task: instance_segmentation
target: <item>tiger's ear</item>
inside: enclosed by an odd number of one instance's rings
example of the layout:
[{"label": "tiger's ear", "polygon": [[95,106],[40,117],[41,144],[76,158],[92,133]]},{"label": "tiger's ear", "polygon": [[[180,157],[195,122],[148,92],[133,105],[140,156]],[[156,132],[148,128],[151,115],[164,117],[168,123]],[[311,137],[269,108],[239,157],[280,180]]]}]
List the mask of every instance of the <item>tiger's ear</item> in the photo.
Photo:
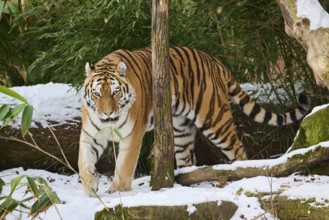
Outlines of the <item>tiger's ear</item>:
[{"label": "tiger's ear", "polygon": [[117,71],[121,77],[125,77],[126,75],[127,66],[126,65],[124,62],[120,62],[117,66]]},{"label": "tiger's ear", "polygon": [[93,64],[89,64],[89,62],[87,62],[85,66],[85,75],[88,76],[91,74],[94,69],[94,65]]}]

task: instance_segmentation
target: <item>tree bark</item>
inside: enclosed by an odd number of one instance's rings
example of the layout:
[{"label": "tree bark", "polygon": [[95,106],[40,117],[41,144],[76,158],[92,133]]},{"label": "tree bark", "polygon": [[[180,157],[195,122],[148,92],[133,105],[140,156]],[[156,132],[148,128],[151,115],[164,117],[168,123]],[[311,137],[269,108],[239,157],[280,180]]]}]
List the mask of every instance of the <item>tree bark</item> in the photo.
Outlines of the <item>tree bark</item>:
[{"label": "tree bark", "polygon": [[297,17],[297,5],[296,0],[276,0],[281,9],[285,22],[285,30],[287,34],[291,37],[295,38],[304,48],[307,52],[307,61],[309,65],[312,69],[314,73],[317,84],[329,88],[329,28],[319,28],[311,31],[310,24],[310,19],[303,17]]},{"label": "tree bark", "polygon": [[[235,166],[235,164],[229,165],[233,168],[225,169],[214,169],[214,167],[208,166],[198,168],[194,171],[183,173],[178,174],[175,179],[177,183],[184,185],[190,185],[202,182],[215,180],[219,181],[221,186],[225,185],[229,181],[233,181],[251,177],[262,176],[284,177],[303,169],[307,169],[315,165],[320,163],[329,161],[329,147],[323,147],[320,145],[314,149],[310,147],[307,152],[297,154],[289,153],[293,156],[288,157],[287,161],[279,163],[273,166],[259,166],[255,167],[252,163],[248,161],[244,161],[242,166]],[[249,167],[247,163],[251,163]]]},{"label": "tree bark", "polygon": [[171,96],[169,76],[169,56],[168,33],[168,0],[153,0],[152,3],[152,72],[153,102],[154,124],[154,135],[153,158],[151,180],[152,190],[158,190],[165,187],[173,187],[174,177],[174,163],[173,140],[172,115],[171,110]]}]

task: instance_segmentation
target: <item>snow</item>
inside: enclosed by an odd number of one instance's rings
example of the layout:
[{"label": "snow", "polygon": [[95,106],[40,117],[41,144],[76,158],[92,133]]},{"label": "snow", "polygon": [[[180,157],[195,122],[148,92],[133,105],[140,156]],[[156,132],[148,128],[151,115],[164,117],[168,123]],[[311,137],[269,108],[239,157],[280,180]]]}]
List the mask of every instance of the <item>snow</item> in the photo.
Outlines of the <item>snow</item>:
[{"label": "snow", "polygon": [[[23,96],[34,108],[37,112],[33,114],[32,123],[31,127],[37,127],[39,122],[42,127],[48,127],[46,121],[51,122],[56,122],[60,125],[66,123],[76,123],[79,121],[76,119],[81,117],[81,99],[80,93],[75,90],[74,88],[67,84],[51,83],[46,84],[42,84],[31,86],[16,87],[10,88]],[[0,93],[0,104],[9,104],[13,106],[22,103],[15,99],[4,94]],[[18,128],[20,124],[20,118],[10,126]]]},{"label": "snow", "polygon": [[[95,212],[101,210],[105,206],[112,208],[119,204],[129,207],[144,205],[187,205],[186,212],[191,214],[197,210],[194,204],[212,201],[220,203],[224,201],[231,201],[238,205],[238,209],[231,220],[241,219],[241,215],[246,219],[277,219],[273,215],[265,212],[256,193],[262,193],[267,194],[260,199],[270,199],[270,195],[274,193],[294,199],[306,200],[311,198],[315,199],[314,207],[320,203],[328,207],[329,195],[329,177],[316,175],[310,176],[302,176],[294,174],[284,178],[278,178],[262,176],[234,181],[221,188],[217,188],[218,182],[214,181],[197,184],[189,187],[180,185],[176,183],[173,188],[162,189],[158,191],[151,191],[149,176],[138,178],[133,181],[133,190],[129,192],[114,193],[110,194],[104,193],[111,181],[108,177],[102,176],[99,185],[98,198],[87,197],[84,193],[77,174],[69,176],[56,174],[41,170],[16,168],[0,171],[0,176],[6,183],[3,190],[2,195],[8,195],[10,188],[10,180],[20,175],[40,176],[48,180],[48,184],[56,191],[63,204],[56,205],[60,213],[58,214],[54,206],[44,213],[41,213],[39,217],[46,220],[59,219],[86,220],[93,219]],[[33,121],[33,126],[47,126],[43,119],[61,124],[66,123],[77,123],[81,113],[81,94],[67,84],[50,84],[12,88],[25,97],[41,115],[34,114]],[[233,169],[246,166],[261,167],[270,167],[285,161],[296,153],[301,153],[318,147],[314,145],[308,149],[301,149],[287,154],[279,158],[271,160],[256,160],[237,162],[232,164],[218,165],[214,166],[215,169]],[[267,101],[275,97],[266,95],[262,97],[262,92],[266,92],[266,85],[262,87],[250,84],[241,85],[249,94],[253,94],[261,101]],[[13,195],[17,199],[27,198],[30,194],[26,194],[26,187],[21,186]],[[0,94],[0,103],[15,105],[18,101]],[[6,219],[17,219],[20,215],[22,219],[30,219],[25,212],[21,213],[15,212]],[[182,169],[176,170],[175,174],[193,171],[197,167],[189,167]],[[329,142],[322,142],[321,146],[329,147]],[[18,120],[13,126],[19,126]],[[283,89],[279,94],[284,95]]]},{"label": "snow", "polygon": [[[53,179],[48,184],[56,191],[63,204],[56,204],[62,219],[73,219],[86,220],[93,219],[94,213],[104,208],[103,202],[108,207],[112,208],[120,204],[127,207],[146,205],[158,206],[187,205],[187,212],[192,213],[197,210],[194,204],[205,202],[214,201],[219,203],[222,201],[231,201],[238,205],[238,208],[231,220],[240,219],[241,214],[246,219],[254,219],[258,216],[264,216],[259,219],[276,219],[269,213],[265,213],[256,194],[261,193],[267,194],[261,199],[269,199],[271,194],[273,193],[293,199],[307,200],[315,197],[315,201],[328,206],[329,194],[328,188],[329,184],[329,177],[316,175],[310,176],[300,176],[296,174],[283,178],[279,178],[260,176],[232,182],[227,185],[223,188],[216,187],[217,181],[205,182],[188,187],[175,184],[173,188],[162,189],[159,191],[151,191],[149,184],[150,180],[149,176],[138,178],[133,181],[133,190],[129,192],[114,193],[110,194],[105,193],[107,186],[110,182],[107,177],[102,176],[100,180],[99,199],[86,196],[83,191],[77,175],[66,176],[48,172],[43,170],[34,170],[30,169],[25,171],[21,168],[16,168],[0,172],[0,176],[7,184],[3,190],[3,194],[8,194],[10,190],[9,182],[13,178],[19,175],[40,176],[46,179]],[[54,206],[44,213],[41,213],[39,217],[46,220],[61,219]],[[27,198],[29,194],[26,195],[26,188],[21,186],[14,194],[14,198],[19,199]],[[7,217],[7,220],[14,219],[20,214],[15,212]],[[29,219],[26,214],[22,213],[22,219]]]},{"label": "snow", "polygon": [[[270,159],[262,160],[263,159],[255,160],[241,161],[237,161],[231,164],[222,164],[213,166],[213,169],[222,170],[234,170],[238,168],[242,168],[249,167],[259,168],[263,167],[263,169],[270,168],[285,162],[290,158],[291,158],[295,155],[300,154],[305,154],[306,152],[310,152],[314,150],[319,146],[325,147],[329,147],[329,141],[325,141],[310,147],[298,149],[288,153],[278,158],[274,159]],[[190,167],[182,168],[178,170],[175,171],[175,175],[180,174],[191,172],[197,169],[195,165]]]},{"label": "snow", "polygon": [[[254,99],[260,104],[267,103],[271,103],[280,104],[279,99],[282,100],[286,100],[287,98],[287,94],[286,90],[282,85],[274,83],[252,84],[254,83],[244,83],[240,85],[243,90],[245,91]],[[295,82],[294,87],[295,90],[297,94],[302,93],[303,91],[303,87],[301,82]],[[273,88],[275,88],[276,92],[276,93],[273,92]]]},{"label": "snow", "polygon": [[320,110],[328,107],[329,105],[329,104],[324,104],[320,106],[315,106],[312,110],[305,118],[308,117],[316,112]]},{"label": "snow", "polygon": [[310,21],[310,28],[311,30],[315,30],[321,27],[324,28],[329,28],[329,16],[328,12],[325,11],[321,5],[318,0],[297,0],[297,16],[300,17],[304,17],[309,19]]}]

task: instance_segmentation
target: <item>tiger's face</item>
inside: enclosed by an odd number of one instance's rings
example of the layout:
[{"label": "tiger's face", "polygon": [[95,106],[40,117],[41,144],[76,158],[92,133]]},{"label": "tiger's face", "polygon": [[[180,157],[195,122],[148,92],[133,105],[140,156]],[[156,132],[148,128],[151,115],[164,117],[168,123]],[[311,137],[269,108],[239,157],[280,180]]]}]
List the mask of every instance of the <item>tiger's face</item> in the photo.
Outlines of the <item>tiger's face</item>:
[{"label": "tiger's face", "polygon": [[84,95],[84,100],[87,107],[93,110],[102,122],[116,122],[120,118],[120,114],[126,109],[129,109],[134,100],[134,92],[130,88],[125,76],[126,76],[126,67],[125,63],[121,62],[116,66],[108,66],[105,68],[96,68],[88,63],[86,65],[86,71],[87,77],[85,81],[84,88],[85,86]]}]

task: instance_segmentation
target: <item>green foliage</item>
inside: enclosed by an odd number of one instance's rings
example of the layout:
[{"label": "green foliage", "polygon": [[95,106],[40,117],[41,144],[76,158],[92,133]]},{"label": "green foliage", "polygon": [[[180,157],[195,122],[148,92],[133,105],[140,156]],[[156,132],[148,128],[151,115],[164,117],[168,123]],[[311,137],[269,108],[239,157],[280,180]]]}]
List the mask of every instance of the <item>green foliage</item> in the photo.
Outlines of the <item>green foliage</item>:
[{"label": "green foliage", "polygon": [[5,183],[0,177],[0,193],[2,193],[3,185],[4,187]]},{"label": "green foliage", "polygon": [[[6,216],[19,208],[29,210],[29,214],[34,218],[42,212],[46,211],[50,207],[55,204],[61,203],[61,201],[55,192],[48,186],[47,181],[40,177],[33,178],[25,175],[21,175],[12,179],[10,185],[11,186],[10,191],[8,195],[1,195],[0,200],[1,201],[0,206],[0,219],[5,219]],[[13,197],[14,192],[17,191],[19,186],[27,187],[27,191],[33,195],[22,200],[18,200]],[[0,179],[0,190],[5,185],[4,181]],[[22,183],[22,179],[26,178],[27,182]]]},{"label": "green foliage", "polygon": [[29,69],[31,76],[30,81],[37,82],[38,80],[47,81],[62,81],[71,83],[76,85],[80,85],[84,77],[84,66],[86,61],[95,62],[111,51],[120,48],[134,48],[143,47],[149,44],[150,40],[150,25],[151,21],[149,12],[150,8],[149,2],[141,0],[133,1],[128,0],[122,1],[86,1],[82,4],[76,1],[69,1],[63,0],[46,6],[40,1],[29,13],[31,17],[38,16],[43,12],[43,19],[40,19],[38,26],[30,27],[30,31],[26,35],[37,36],[37,39],[43,42],[47,42],[52,45],[46,50],[39,51],[37,59],[32,64]]},{"label": "green foliage", "polygon": [[[11,85],[23,84],[13,76],[21,76],[26,84],[45,83],[50,81],[71,83],[80,86],[84,78],[84,64],[88,61],[94,63],[112,51],[120,48],[133,49],[149,46],[151,41],[151,1],[135,0],[95,0],[73,1],[61,0],[57,1],[37,0],[27,1],[28,5],[24,11],[18,1],[14,1],[8,15],[2,17],[0,24],[8,26],[0,27],[0,31],[5,30],[2,36],[8,57],[5,63],[0,61],[0,74],[5,70],[11,81]],[[305,80],[311,89],[315,88],[314,79],[306,62],[304,49],[295,41],[284,33],[284,24],[281,12],[275,1],[259,0],[224,0],[219,2],[215,0],[174,0],[169,3],[169,14],[170,18],[169,31],[171,45],[184,45],[201,49],[223,60],[240,82],[251,81],[266,81],[272,79],[289,83],[301,79]],[[278,59],[283,60],[285,64],[284,76],[272,73]],[[25,68],[27,76],[23,77]]]},{"label": "green foliage", "polygon": [[11,122],[17,118],[20,114],[22,114],[21,123],[21,132],[24,137],[27,133],[30,127],[33,114],[33,106],[30,105],[24,97],[14,91],[10,89],[0,85],[0,93],[3,93],[14,98],[23,102],[23,103],[16,106],[12,107],[7,104],[3,104],[0,108],[0,121],[4,121],[1,127],[0,128],[2,128],[6,126]]}]

